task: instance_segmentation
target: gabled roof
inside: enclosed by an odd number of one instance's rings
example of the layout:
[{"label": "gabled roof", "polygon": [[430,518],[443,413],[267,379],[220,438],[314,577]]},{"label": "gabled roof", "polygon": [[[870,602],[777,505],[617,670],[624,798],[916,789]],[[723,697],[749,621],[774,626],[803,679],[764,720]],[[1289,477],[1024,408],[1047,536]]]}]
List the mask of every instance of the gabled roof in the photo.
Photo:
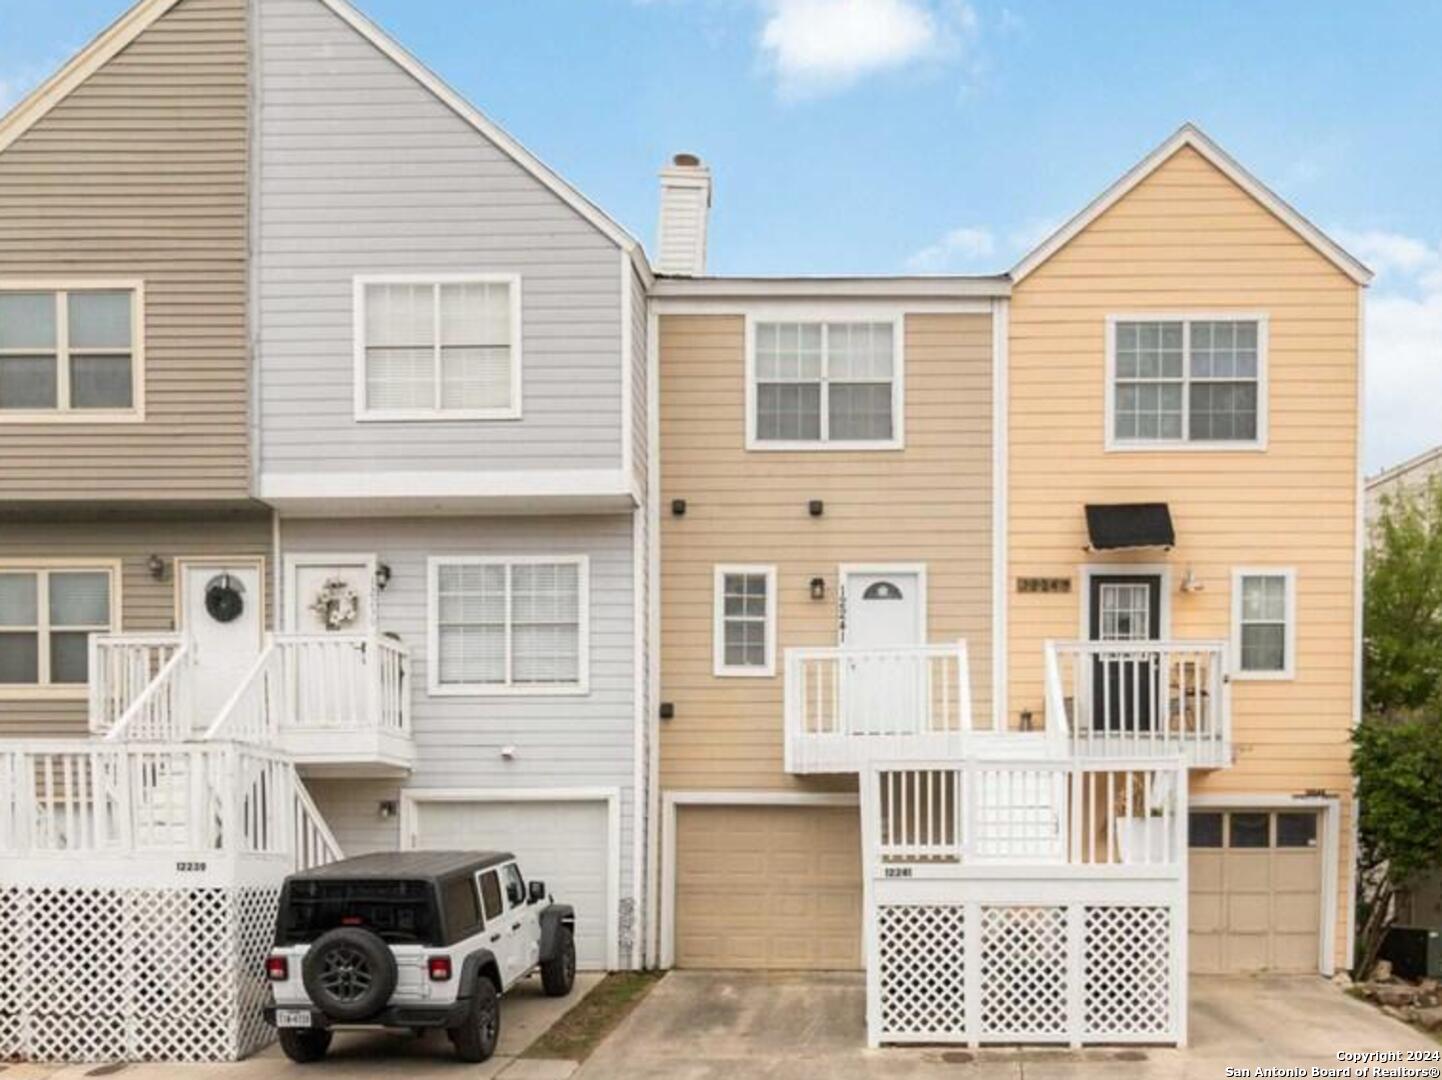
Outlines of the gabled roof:
[{"label": "gabled roof", "polygon": [[1042,264],[1108,209],[1120,200],[1183,147],[1191,147],[1359,285],[1367,285],[1374,275],[1368,268],[1320,230],[1242,166],[1194,124],[1187,123],[1082,210],[1021,259],[1011,270],[1011,278],[1018,283]]},{"label": "gabled roof", "polygon": [[178,4],[181,0],[140,0],[98,35],[54,74],[24,98],[0,119],[0,151],[4,150],[28,130],[86,79],[120,52],[162,16]]},{"label": "gabled roof", "polygon": [[1442,446],[1438,446],[1421,453],[1395,466],[1386,469],[1366,480],[1366,489],[1371,490],[1383,487],[1411,472],[1428,467],[1434,463],[1442,463]]},{"label": "gabled roof", "polygon": [[[543,162],[461,96],[346,0],[318,0],[333,12],[524,169],[629,255],[648,284],[652,274],[640,243],[622,227]],[[85,80],[135,40],[182,0],[140,0],[0,120],[0,152],[20,137]]]}]

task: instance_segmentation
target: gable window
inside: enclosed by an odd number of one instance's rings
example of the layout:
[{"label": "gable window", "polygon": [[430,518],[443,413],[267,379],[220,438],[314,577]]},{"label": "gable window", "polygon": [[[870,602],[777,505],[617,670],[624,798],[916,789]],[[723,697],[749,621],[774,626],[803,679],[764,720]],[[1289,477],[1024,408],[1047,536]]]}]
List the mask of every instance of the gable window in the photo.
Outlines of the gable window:
[{"label": "gable window", "polygon": [[452,557],[433,559],[430,564],[430,692],[437,695],[586,693],[588,680],[588,563],[584,556],[571,557]]},{"label": "gable window", "polygon": [[755,448],[794,449],[821,448],[898,448],[901,444],[901,395],[900,320],[843,322],[761,321],[753,325],[748,447]]},{"label": "gable window", "polygon": [[11,421],[71,419],[92,421],[139,417],[142,384],[141,307],[139,284],[122,287],[35,289],[0,287],[0,423]]},{"label": "gable window", "polygon": [[1289,679],[1293,677],[1295,645],[1295,573],[1290,570],[1234,570],[1233,581],[1233,612],[1234,676],[1238,678]]},{"label": "gable window", "polygon": [[0,565],[0,690],[11,691],[84,688],[89,679],[89,635],[107,632],[112,629],[116,576],[113,567],[58,567],[34,568]]},{"label": "gable window", "polygon": [[359,278],[356,283],[356,415],[359,420],[514,419],[521,415],[521,328],[520,279],[514,276],[444,276],[428,278]]},{"label": "gable window", "polygon": [[775,669],[776,607],[775,568],[771,566],[719,566],[715,568],[713,626],[713,672],[719,676],[773,676]]},{"label": "gable window", "polygon": [[1109,448],[1210,447],[1214,448],[1259,447],[1265,443],[1265,373],[1266,327],[1263,316],[1236,317],[1114,318],[1109,320],[1108,444]]}]

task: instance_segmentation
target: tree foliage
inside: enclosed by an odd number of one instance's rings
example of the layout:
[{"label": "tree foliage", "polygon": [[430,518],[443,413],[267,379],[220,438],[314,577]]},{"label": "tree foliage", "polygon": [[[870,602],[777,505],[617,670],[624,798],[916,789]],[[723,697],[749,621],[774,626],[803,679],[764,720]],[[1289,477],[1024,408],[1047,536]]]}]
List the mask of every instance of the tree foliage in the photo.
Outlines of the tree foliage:
[{"label": "tree foliage", "polygon": [[1442,478],[1408,495],[1389,499],[1374,530],[1367,560],[1365,600],[1364,704],[1367,715],[1390,716],[1424,709],[1436,716],[1442,715]]}]

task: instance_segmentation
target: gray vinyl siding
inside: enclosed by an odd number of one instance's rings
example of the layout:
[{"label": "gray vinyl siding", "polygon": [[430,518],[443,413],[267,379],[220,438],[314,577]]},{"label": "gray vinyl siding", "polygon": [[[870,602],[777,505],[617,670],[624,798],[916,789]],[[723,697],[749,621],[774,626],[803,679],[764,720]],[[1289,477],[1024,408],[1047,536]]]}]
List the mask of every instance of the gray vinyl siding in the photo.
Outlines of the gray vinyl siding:
[{"label": "gray vinyl siding", "polygon": [[630,358],[632,412],[630,437],[633,450],[633,475],[639,489],[644,492],[649,465],[648,325],[648,300],[644,284],[632,267],[628,272],[627,282],[631,292],[630,306],[631,320],[631,354]]},{"label": "gray vinyl siding", "polygon": [[[634,808],[634,699],[632,515],[476,517],[343,520],[282,519],[282,552],[373,554],[393,572],[377,606],[379,630],[398,634],[412,654],[412,717],[419,762],[406,781],[340,787],[329,781],[310,781],[322,809],[346,852],[389,847],[399,841],[395,823],[379,820],[376,801],[394,797],[399,788],[497,788],[612,787],[621,789],[621,897],[630,898]],[[590,692],[583,696],[431,697],[428,692],[428,559],[445,555],[549,555],[588,555],[590,599]],[[514,761],[501,758],[501,748],[515,746]]]},{"label": "gray vinyl siding", "polygon": [[[119,518],[73,515],[48,520],[31,512],[23,518],[0,521],[0,568],[9,560],[46,559],[74,559],[121,560],[121,624],[116,630],[135,633],[172,632],[176,627],[174,558],[188,556],[262,556],[267,560],[264,582],[268,593],[271,580],[271,515],[256,509],[228,512],[216,509],[183,516],[160,514]],[[82,736],[88,733],[86,701],[52,699],[0,700],[0,737]],[[153,553],[168,563],[162,577],[157,581],[146,564]],[[267,599],[267,613],[276,610]]]},{"label": "gray vinyl siding", "polygon": [[[621,254],[618,246],[318,0],[264,0],[256,7],[259,39],[259,345],[262,471],[267,474],[393,470],[461,470],[619,468],[621,463]],[[523,418],[506,421],[355,422],[354,417],[353,278],[358,274],[519,273],[523,283]]]},{"label": "gray vinyl siding", "polygon": [[145,420],[131,423],[0,423],[0,499],[19,501],[243,500],[249,496],[248,363],[246,340],[247,238],[247,0],[183,0],[85,80],[0,154],[0,279],[141,278],[145,287]]}]

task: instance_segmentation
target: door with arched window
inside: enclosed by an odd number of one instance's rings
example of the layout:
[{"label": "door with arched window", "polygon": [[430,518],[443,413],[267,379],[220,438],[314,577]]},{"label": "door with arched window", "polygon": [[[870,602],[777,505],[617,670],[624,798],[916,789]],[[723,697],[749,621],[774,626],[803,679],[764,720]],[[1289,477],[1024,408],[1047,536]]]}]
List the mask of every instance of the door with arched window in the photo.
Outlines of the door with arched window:
[{"label": "door with arched window", "polygon": [[918,567],[843,568],[839,638],[848,655],[842,663],[842,689],[848,731],[854,734],[901,734],[915,731],[922,712],[924,670],[903,654],[906,648],[926,643],[926,623],[924,572]]}]

